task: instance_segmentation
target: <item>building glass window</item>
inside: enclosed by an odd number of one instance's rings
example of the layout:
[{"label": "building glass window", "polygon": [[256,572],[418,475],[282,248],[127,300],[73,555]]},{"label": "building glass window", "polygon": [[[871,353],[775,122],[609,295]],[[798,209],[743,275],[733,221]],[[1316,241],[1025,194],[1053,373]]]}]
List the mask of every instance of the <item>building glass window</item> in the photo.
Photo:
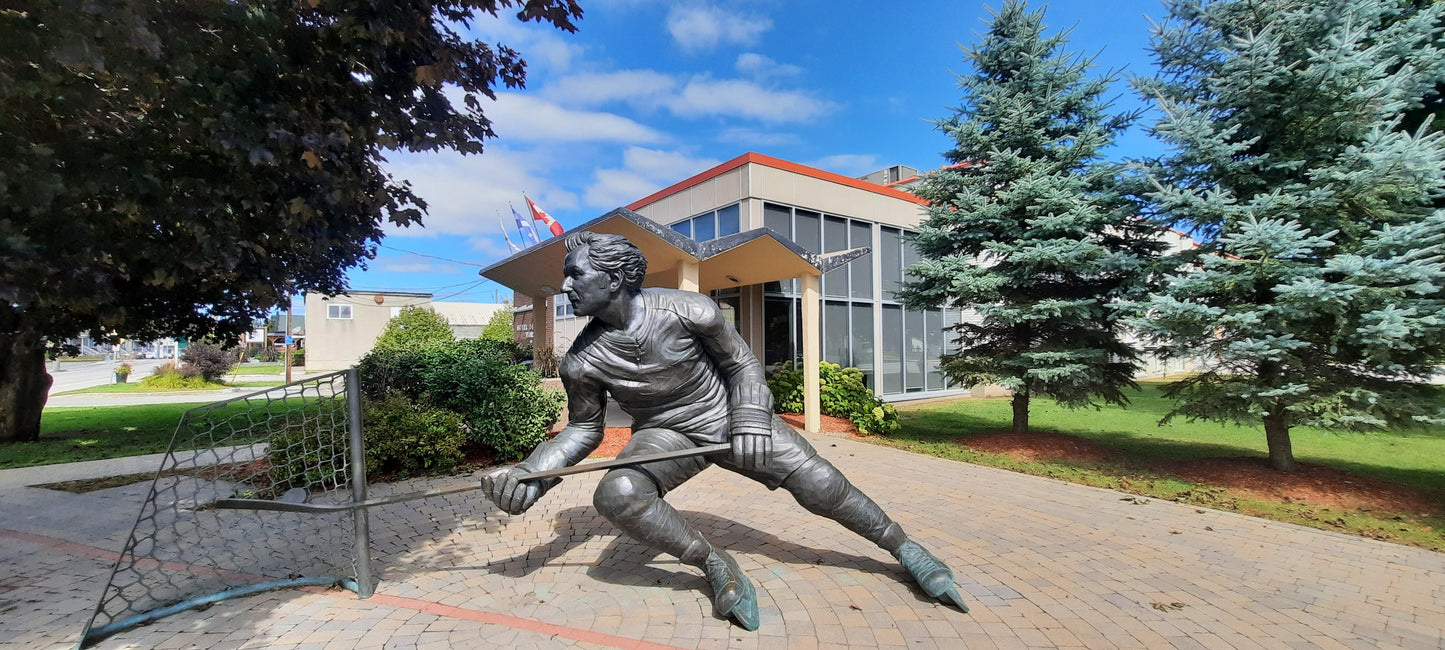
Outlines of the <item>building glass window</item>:
[{"label": "building glass window", "polygon": [[771,369],[782,363],[794,360],[796,347],[794,340],[794,321],[797,317],[797,301],[791,298],[770,296],[764,298],[764,364]]},{"label": "building glass window", "polygon": [[714,211],[710,211],[675,223],[669,226],[675,231],[698,242],[703,242],[740,232],[740,204],[733,204]]},{"label": "building glass window", "polygon": [[693,226],[693,238],[697,241],[701,242],[710,240],[716,238],[715,219],[715,214],[710,212],[696,217],[692,220]]},{"label": "building glass window", "polygon": [[881,391],[886,394],[904,393],[903,375],[904,363],[903,345],[904,335],[902,307],[897,305],[882,305],[882,338],[881,352],[883,356]]},{"label": "building glass window", "polygon": [[[855,299],[873,300],[873,256],[871,252],[850,263],[848,267],[851,278],[851,297]],[[849,247],[854,248],[867,247],[871,249],[873,245],[872,238],[872,227],[870,223],[858,220],[851,220],[849,224]]]},{"label": "building glass window", "polygon": [[[837,217],[829,216],[824,219],[823,232],[823,252],[835,252],[848,250],[848,235],[847,220]],[[822,288],[824,295],[831,297],[841,297],[846,298],[849,294],[848,282],[850,270],[848,264],[824,275]]]},{"label": "building glass window", "polygon": [[925,344],[926,335],[923,314],[919,312],[905,311],[904,316],[904,387],[906,392],[918,392],[925,389],[925,377],[924,366]]},{"label": "building glass window", "polygon": [[764,205],[764,226],[789,239],[793,239],[791,209],[785,206],[768,203]]},{"label": "building glass window", "polygon": [[877,386],[874,380],[874,370],[875,344],[873,316],[874,311],[872,303],[853,302],[851,306],[852,328],[851,342],[852,360],[852,366],[858,368],[863,371],[865,378],[865,384],[876,391]]},{"label": "building glass window", "polygon": [[945,387],[942,373],[939,368],[940,360],[943,349],[944,338],[942,334],[943,319],[941,310],[930,310],[925,313],[926,352],[927,390],[941,390]]},{"label": "building glass window", "polygon": [[[895,292],[906,278],[905,269],[921,259],[911,243],[913,233],[905,229],[773,203],[763,203],[763,225],[812,252],[829,253],[864,247],[873,251],[822,277],[821,331],[823,360],[862,369],[868,386],[885,396],[940,391],[950,387],[940,367],[943,354],[953,349],[953,333],[944,333],[942,328],[960,323],[961,313],[955,309],[912,312],[897,304]],[[769,367],[801,357],[801,303],[797,281],[791,280],[764,284],[764,356]],[[874,290],[881,290],[882,302],[874,298]]]},{"label": "building glass window", "polygon": [[903,261],[902,252],[902,234],[899,229],[884,226],[880,226],[880,236],[879,255],[881,267],[883,299],[888,300],[895,300],[894,294],[897,290],[902,278]]},{"label": "building glass window", "polygon": [[815,212],[799,209],[795,211],[794,234],[794,241],[810,252],[822,252],[821,221],[821,215]]},{"label": "building glass window", "polygon": [[352,309],[352,305],[329,304],[327,307],[327,319],[338,319],[349,320],[353,318]]},{"label": "building glass window", "polygon": [[826,301],[823,310],[823,360],[835,363],[848,368],[851,364],[849,325],[849,303],[837,301]]},{"label": "building glass window", "polygon": [[721,237],[734,234],[740,232],[740,207],[737,203],[729,206],[722,208],[717,211],[717,236]]}]

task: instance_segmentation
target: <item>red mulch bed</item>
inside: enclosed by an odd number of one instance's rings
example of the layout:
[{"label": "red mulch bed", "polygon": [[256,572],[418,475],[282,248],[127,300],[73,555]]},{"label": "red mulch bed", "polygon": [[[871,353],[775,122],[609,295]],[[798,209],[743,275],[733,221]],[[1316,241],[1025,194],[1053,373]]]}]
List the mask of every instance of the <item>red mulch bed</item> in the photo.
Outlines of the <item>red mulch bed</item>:
[{"label": "red mulch bed", "polygon": [[[1133,466],[1198,483],[1242,491],[1263,499],[1350,509],[1381,510],[1422,515],[1444,511],[1438,500],[1422,490],[1321,465],[1300,463],[1296,472],[1289,474],[1274,471],[1263,458],[1231,457],[1186,460],[1168,460],[1128,463]],[[959,438],[956,443],[976,451],[1005,455],[1023,460],[1054,460],[1090,462],[1126,460],[1119,451],[1089,440],[1052,432],[1031,432],[1024,434],[1002,433],[984,434]]]},{"label": "red mulch bed", "polygon": [[[631,429],[624,427],[606,427],[605,436],[601,446],[590,456],[596,458],[613,458],[617,456],[630,439]],[[856,434],[856,427],[847,419],[823,415],[822,420],[822,433],[829,434]],[[796,429],[803,429],[803,414],[782,414],[782,418]]]}]

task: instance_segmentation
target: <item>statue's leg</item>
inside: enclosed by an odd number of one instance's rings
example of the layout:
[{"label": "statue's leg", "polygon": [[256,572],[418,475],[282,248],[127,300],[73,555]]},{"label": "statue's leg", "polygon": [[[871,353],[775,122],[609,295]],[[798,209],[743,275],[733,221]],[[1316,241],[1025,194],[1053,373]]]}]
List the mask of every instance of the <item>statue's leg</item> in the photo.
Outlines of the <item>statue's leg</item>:
[{"label": "statue's leg", "polygon": [[894,555],[929,596],[954,604],[964,611],[969,611],[956,587],[952,570],[921,546],[908,538],[901,527],[895,522],[870,498],[855,486],[832,464],[818,455],[810,443],[779,418],[774,418],[773,455],[767,468],[759,470],[743,470],[720,460],[719,465],[759,480],[770,488],[782,487],[792,494],[799,504],[814,514],[830,518]]},{"label": "statue's leg", "polygon": [[[594,495],[594,505],[601,514],[632,538],[649,546],[677,557],[685,563],[703,570],[712,587],[715,610],[720,616],[735,619],[744,629],[755,630],[759,625],[754,587],[732,558],[722,550],[713,546],[669,504],[662,497],[665,492],[677,486],[706,467],[707,461],[697,457],[611,470],[603,477]],[[684,436],[667,430],[645,429],[634,433],[632,440],[619,457],[689,448],[697,446]]]}]

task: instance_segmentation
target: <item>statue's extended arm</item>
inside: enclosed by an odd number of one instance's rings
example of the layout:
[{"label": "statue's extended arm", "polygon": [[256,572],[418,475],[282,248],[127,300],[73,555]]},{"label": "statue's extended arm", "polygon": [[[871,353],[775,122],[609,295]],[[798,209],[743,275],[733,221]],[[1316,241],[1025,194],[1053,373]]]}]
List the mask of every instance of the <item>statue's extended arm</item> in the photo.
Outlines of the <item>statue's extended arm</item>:
[{"label": "statue's extended arm", "polygon": [[740,335],[715,307],[702,311],[694,322],[694,333],[716,365],[728,389],[730,412],[730,440],[733,445],[733,459],[739,466],[749,468],[766,466],[772,447],[773,396],[767,385],[763,368]]},{"label": "statue's extended arm", "polygon": [[527,458],[504,473],[488,475],[482,478],[483,489],[500,508],[511,514],[520,514],[532,506],[544,494],[562,480],[558,478],[535,481],[520,481],[516,477],[527,472],[560,468],[575,464],[588,457],[603,441],[605,433],[605,391],[598,385],[586,379],[576,367],[564,360],[561,374],[568,398],[568,423],[555,437],[540,444]]}]

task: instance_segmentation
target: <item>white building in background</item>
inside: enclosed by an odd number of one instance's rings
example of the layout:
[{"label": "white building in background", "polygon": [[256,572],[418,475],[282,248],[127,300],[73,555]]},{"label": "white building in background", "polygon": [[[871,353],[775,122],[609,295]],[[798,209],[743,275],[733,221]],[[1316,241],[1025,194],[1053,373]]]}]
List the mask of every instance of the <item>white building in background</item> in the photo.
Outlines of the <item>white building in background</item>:
[{"label": "white building in background", "polygon": [[478,338],[493,315],[508,308],[506,304],[435,302],[431,293],[359,291],[329,297],[315,293],[305,294],[307,322],[305,345],[305,367],[308,372],[338,370],[353,366],[372,348],[389,320],[408,307],[429,308],[446,318],[456,338]]}]

